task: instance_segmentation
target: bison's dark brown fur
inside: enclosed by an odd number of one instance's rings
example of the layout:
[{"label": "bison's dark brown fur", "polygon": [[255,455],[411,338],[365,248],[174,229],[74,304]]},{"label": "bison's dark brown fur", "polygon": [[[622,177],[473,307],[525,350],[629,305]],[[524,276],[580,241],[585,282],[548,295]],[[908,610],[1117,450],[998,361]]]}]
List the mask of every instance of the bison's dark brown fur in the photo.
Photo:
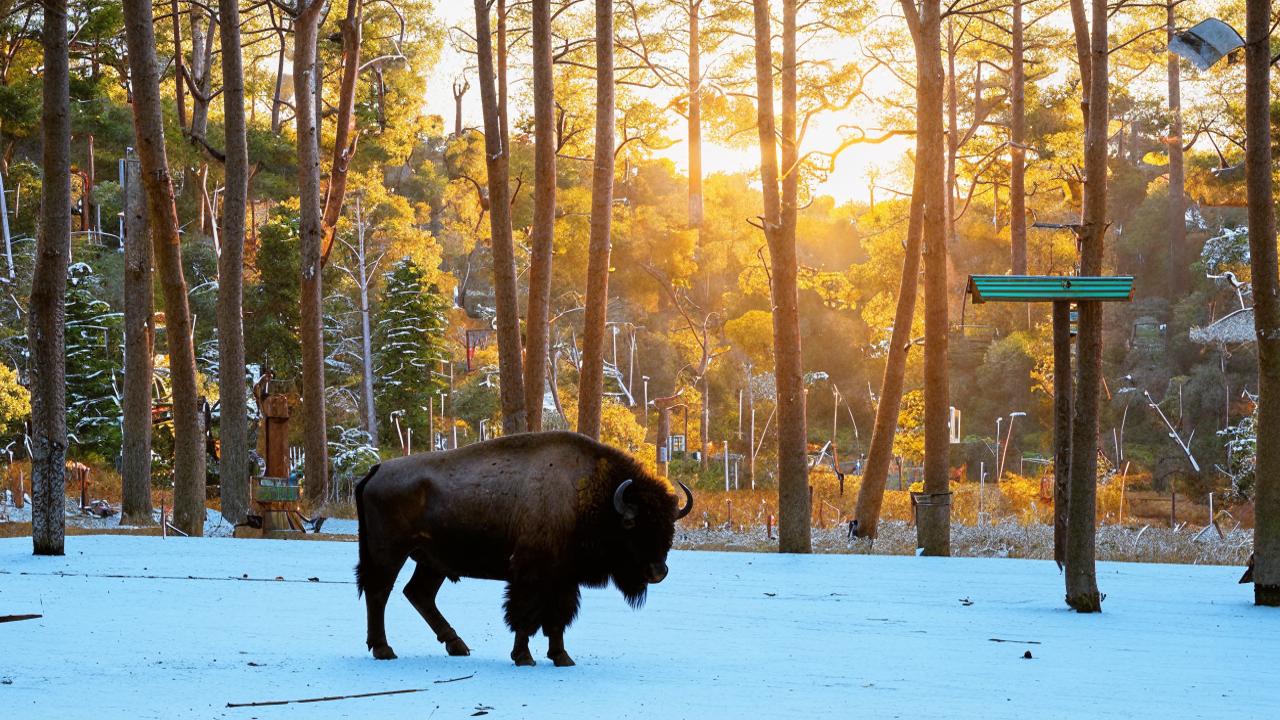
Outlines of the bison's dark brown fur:
[{"label": "bison's dark brown fur", "polygon": [[541,628],[549,641],[548,657],[558,666],[574,664],[563,647],[563,633],[577,615],[580,585],[598,587],[612,581],[634,608],[642,605],[649,583],[662,581],[677,519],[690,510],[692,497],[685,488],[686,506],[680,509],[669,483],[652,475],[625,453],[573,432],[518,434],[449,451],[398,458],[377,465],[355,488],[359,525],[358,588],[367,595],[368,647],[379,660],[396,657],[385,637],[384,611],[397,575],[408,557],[417,565],[403,592],[452,655],[469,655],[469,649],[438,610],[434,599],[445,578],[471,577],[506,581],[505,620],[516,636],[511,658],[519,665],[533,665],[527,640]]}]

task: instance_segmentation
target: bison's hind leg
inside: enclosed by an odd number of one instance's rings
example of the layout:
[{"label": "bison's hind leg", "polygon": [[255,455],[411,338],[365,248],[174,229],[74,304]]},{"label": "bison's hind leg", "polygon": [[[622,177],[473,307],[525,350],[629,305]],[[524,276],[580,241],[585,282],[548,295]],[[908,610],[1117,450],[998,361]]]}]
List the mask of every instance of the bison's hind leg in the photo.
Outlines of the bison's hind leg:
[{"label": "bison's hind leg", "polygon": [[436,602],[436,596],[446,576],[430,569],[427,563],[415,558],[416,568],[409,582],[403,590],[406,597],[436,634],[437,640],[445,644],[446,651],[452,656],[465,656],[470,654],[469,648],[439,611]]},{"label": "bison's hind leg", "polygon": [[367,611],[367,645],[376,659],[383,660],[395,659],[396,655],[387,642],[385,630],[385,609],[397,576],[408,555],[389,559],[393,562],[374,564],[362,564],[360,570],[361,578],[364,588]]}]

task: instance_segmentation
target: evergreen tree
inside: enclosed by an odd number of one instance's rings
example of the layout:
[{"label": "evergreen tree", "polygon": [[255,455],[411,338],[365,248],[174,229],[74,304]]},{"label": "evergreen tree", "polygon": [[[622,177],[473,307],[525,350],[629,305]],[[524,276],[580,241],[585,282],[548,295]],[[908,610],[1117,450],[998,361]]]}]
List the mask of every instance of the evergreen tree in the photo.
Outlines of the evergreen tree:
[{"label": "evergreen tree", "polygon": [[69,282],[66,294],[66,370],[68,426],[75,454],[89,453],[103,459],[114,458],[121,444],[119,381],[117,376],[122,367],[119,350],[123,337],[122,316],[112,310],[109,304],[99,298],[104,294],[94,270],[86,263],[75,263],[69,270]]},{"label": "evergreen tree", "polygon": [[256,279],[246,293],[245,302],[246,317],[245,328],[246,360],[251,363],[263,362],[280,379],[297,377],[300,369],[300,347],[297,332],[299,311],[298,244],[298,221],[295,213],[281,206],[273,211],[271,219],[259,229],[259,244],[255,259]]},{"label": "evergreen tree", "polygon": [[[447,323],[446,312],[448,301],[434,284],[426,284],[424,270],[407,257],[397,262],[385,276],[385,287],[374,330],[375,348],[375,391],[380,417],[385,418],[392,412],[404,411],[402,423],[420,433],[427,429],[430,402],[439,402],[438,396],[446,387],[445,381],[432,373],[446,357],[444,333]],[[384,423],[384,437],[392,439],[395,429]]]}]

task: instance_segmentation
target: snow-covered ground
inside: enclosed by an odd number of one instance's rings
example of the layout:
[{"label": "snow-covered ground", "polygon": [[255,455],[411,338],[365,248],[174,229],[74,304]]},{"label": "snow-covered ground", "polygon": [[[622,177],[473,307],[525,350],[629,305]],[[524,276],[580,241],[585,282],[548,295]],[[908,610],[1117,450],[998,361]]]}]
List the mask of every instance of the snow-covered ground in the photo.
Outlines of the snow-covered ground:
[{"label": "snow-covered ground", "polygon": [[[1022,560],[689,552],[673,553],[669,579],[651,589],[647,608],[633,613],[614,589],[584,591],[582,613],[565,641],[578,666],[559,670],[543,659],[545,640],[535,641],[536,668],[515,668],[508,658],[512,638],[501,622],[502,584],[465,579],[440,591],[440,607],[472,649],[471,657],[450,658],[399,593],[388,608],[388,637],[401,659],[375,662],[364,649],[364,611],[352,584],[355,543],[89,536],[69,538],[65,558],[33,558],[29,538],[0,540],[0,614],[42,613],[41,619],[0,624],[0,718],[457,718],[483,714],[503,718],[1098,718],[1273,718],[1280,653],[1280,611],[1251,606],[1251,586],[1236,585],[1239,568],[1180,565],[1102,564],[1099,583],[1108,596],[1101,615],[1079,616],[1063,608],[1061,578],[1051,562]],[[298,705],[228,708],[227,703],[297,699],[408,689],[422,692]]]}]

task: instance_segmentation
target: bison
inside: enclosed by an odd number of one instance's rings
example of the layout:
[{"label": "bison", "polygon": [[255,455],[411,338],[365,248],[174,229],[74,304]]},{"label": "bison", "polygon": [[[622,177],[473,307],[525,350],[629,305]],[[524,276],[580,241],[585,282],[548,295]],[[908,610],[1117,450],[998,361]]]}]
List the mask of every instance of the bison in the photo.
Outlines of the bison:
[{"label": "bison", "polygon": [[665,561],[673,541],[674,523],[692,510],[693,494],[681,483],[685,501],[680,507],[669,483],[654,476],[629,455],[575,432],[547,432],[513,435],[448,451],[396,458],[376,466],[357,484],[355,494],[359,527],[357,585],[367,604],[367,645],[376,659],[396,658],[385,636],[384,611],[397,576],[407,558],[415,560],[415,571],[403,591],[451,655],[469,655],[469,648],[439,611],[434,600],[445,578],[456,582],[461,577],[507,581],[504,619],[516,636],[511,658],[519,666],[534,666],[528,639],[541,628],[548,640],[548,657],[558,667],[574,665],[563,644],[563,634],[578,612],[581,586],[602,587],[611,580],[634,609],[643,604],[649,583],[658,583],[668,574]]}]

